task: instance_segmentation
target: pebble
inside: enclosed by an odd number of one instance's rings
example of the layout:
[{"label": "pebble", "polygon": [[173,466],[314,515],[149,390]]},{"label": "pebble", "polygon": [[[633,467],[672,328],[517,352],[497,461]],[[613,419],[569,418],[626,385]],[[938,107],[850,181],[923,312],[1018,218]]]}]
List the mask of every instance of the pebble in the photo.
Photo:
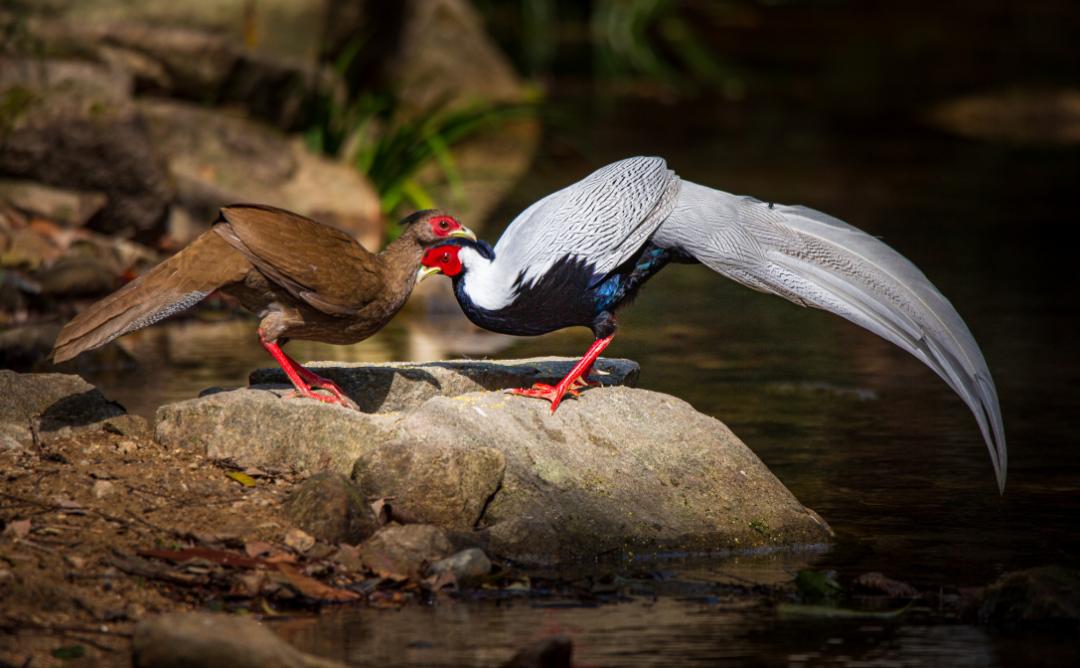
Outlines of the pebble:
[{"label": "pebble", "polygon": [[112,482],[105,480],[96,480],[93,486],[93,494],[95,498],[100,499],[112,494],[115,490],[115,486]]}]

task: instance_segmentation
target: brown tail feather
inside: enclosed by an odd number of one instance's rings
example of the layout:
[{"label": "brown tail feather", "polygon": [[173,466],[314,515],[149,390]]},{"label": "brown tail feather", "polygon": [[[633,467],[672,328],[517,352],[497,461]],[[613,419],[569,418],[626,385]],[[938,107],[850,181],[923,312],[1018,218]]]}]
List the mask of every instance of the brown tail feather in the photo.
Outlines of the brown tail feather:
[{"label": "brown tail feather", "polygon": [[60,332],[52,353],[53,361],[57,363],[73,358],[82,352],[96,348],[122,335],[149,325],[192,306],[219,287],[242,279],[253,266],[213,231],[205,233],[176,255],[83,311],[68,323]]}]

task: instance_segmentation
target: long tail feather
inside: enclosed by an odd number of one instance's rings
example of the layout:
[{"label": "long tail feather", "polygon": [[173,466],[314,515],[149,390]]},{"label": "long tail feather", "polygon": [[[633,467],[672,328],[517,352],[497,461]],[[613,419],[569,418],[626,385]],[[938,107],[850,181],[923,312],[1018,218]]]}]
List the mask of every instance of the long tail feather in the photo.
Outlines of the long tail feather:
[{"label": "long tail feather", "polygon": [[242,279],[251,266],[217,234],[211,231],[203,234],[182,251],[86,309],[63,327],[54,346],[52,358],[57,363],[70,359],[85,351],[97,348],[120,336],[155,323],[171,315],[189,308],[226,283]]},{"label": "long tail feather", "polygon": [[875,333],[912,354],[938,374],[972,410],[990,454],[999,489],[1003,492],[1007,471],[1007,448],[997,392],[978,344],[955,309],[914,264],[881,241],[844,222],[808,207],[766,204],[752,198],[739,197],[684,181],[677,206],[653,238],[660,245],[680,248],[714,270],[754,289],[778,295],[799,304],[830,311]]}]

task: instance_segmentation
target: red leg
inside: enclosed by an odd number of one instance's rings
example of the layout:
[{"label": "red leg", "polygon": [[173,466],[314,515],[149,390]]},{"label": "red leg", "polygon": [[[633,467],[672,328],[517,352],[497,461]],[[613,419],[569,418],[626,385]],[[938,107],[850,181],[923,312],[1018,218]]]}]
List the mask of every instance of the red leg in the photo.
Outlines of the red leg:
[{"label": "red leg", "polygon": [[318,400],[323,402],[336,404],[351,408],[356,408],[356,404],[343,395],[336,394],[329,397],[313,392],[310,385],[303,380],[302,375],[309,375],[315,379],[324,380],[303,367],[287,356],[277,343],[267,340],[260,329],[259,334],[260,343],[277,362],[296,389],[296,393],[301,396]]},{"label": "red leg", "polygon": [[345,402],[352,402],[338,385],[331,380],[323,377],[308,369],[290,357],[282,350],[280,351],[285,358],[293,367],[301,379],[310,387],[327,390],[339,400]]},{"label": "red leg", "polygon": [[579,396],[578,390],[588,385],[587,377],[590,372],[595,361],[612,340],[613,335],[596,340],[581,359],[561,381],[555,386],[538,383],[531,388],[522,388],[510,390],[510,392],[519,395],[545,399],[551,401],[551,413],[555,412],[565,395]]}]

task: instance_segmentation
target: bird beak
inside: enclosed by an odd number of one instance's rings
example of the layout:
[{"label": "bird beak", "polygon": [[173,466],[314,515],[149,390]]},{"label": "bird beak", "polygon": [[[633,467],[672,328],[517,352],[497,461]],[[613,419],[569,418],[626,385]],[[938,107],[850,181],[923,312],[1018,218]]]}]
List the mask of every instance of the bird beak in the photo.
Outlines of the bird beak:
[{"label": "bird beak", "polygon": [[463,225],[460,229],[450,232],[449,237],[465,238],[475,242],[477,241],[477,237],[473,231]]},{"label": "bird beak", "polygon": [[420,283],[428,277],[437,273],[441,273],[441,269],[437,267],[421,267],[417,274],[416,280],[416,284]]}]

